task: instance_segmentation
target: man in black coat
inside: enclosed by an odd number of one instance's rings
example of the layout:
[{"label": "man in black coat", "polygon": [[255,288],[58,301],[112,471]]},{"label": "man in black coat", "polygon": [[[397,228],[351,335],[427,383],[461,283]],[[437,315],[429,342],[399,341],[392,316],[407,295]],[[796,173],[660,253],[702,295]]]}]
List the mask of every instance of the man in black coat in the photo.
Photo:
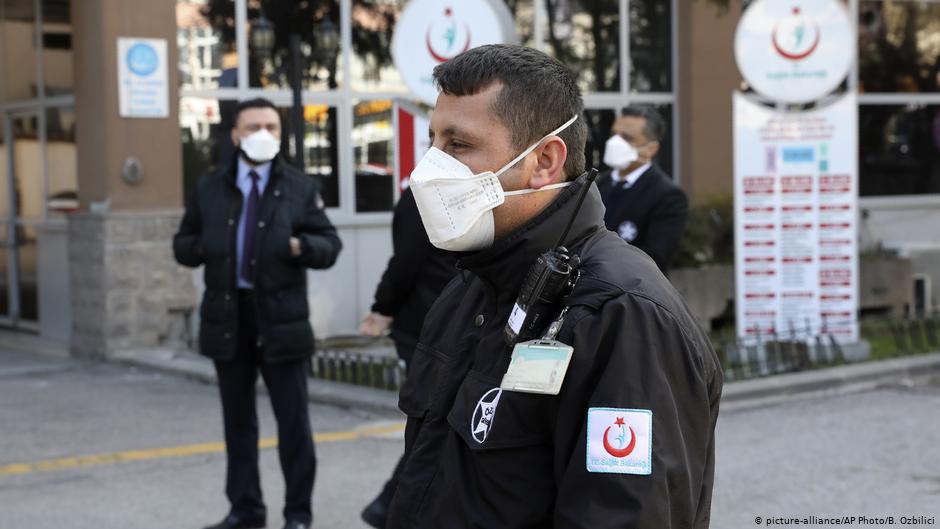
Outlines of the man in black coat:
[{"label": "man in black coat", "polygon": [[617,233],[622,239],[647,253],[665,274],[679,246],[683,233],[688,210],[688,201],[685,193],[653,162],[666,129],[664,121],[654,109],[643,107],[627,107],[612,126],[612,135],[605,145],[604,163],[611,169],[598,177],[598,187],[607,210],[604,218],[607,228]]},{"label": "man in black coat", "polygon": [[205,291],[200,310],[199,351],[214,360],[221,396],[228,464],[226,493],[232,507],[224,520],[206,529],[239,529],[265,526],[266,509],[262,499],[258,466],[258,424],[255,405],[255,385],[259,371],[268,389],[278,426],[280,461],[286,484],[285,529],[306,529],[312,523],[311,500],[316,464],[307,405],[307,365],[315,347],[307,299],[307,268],[326,269],[334,264],[342,246],[335,229],[325,214],[316,181],[284,162],[278,154],[281,134],[280,115],[268,99],[252,99],[238,104],[231,136],[240,153],[231,166],[200,178],[186,205],[186,211],[173,243],[175,259],[186,267],[204,266]]},{"label": "man in black coat", "polygon": [[[460,252],[457,276],[445,287],[426,318],[398,404],[406,416],[406,458],[386,525],[392,529],[620,529],[706,529],[709,523],[714,467],[714,435],[723,378],[718,357],[683,301],[649,257],[604,228],[601,197],[584,172],[586,131],[581,94],[567,67],[541,52],[520,46],[488,45],[471,49],[434,68],[434,78],[441,91],[430,124],[432,147],[412,173],[411,184],[425,229],[434,245]],[[532,264],[555,245],[567,247],[576,280],[566,297],[563,291],[540,311],[518,297]],[[560,275],[564,270],[558,248],[551,259]],[[512,335],[536,327],[521,341]]]},{"label": "man in black coat", "polygon": [[[377,288],[370,314],[365,317],[360,328],[362,335],[379,336],[390,329],[399,357],[407,363],[410,361],[426,316],[433,303],[446,285],[456,275],[456,257],[454,253],[439,249],[432,245],[423,227],[412,190],[408,188],[403,192],[395,209],[392,225],[393,254]],[[385,527],[388,509],[398,483],[398,479],[405,457],[403,456],[378,496],[362,512],[362,519],[374,527],[381,529]]]}]

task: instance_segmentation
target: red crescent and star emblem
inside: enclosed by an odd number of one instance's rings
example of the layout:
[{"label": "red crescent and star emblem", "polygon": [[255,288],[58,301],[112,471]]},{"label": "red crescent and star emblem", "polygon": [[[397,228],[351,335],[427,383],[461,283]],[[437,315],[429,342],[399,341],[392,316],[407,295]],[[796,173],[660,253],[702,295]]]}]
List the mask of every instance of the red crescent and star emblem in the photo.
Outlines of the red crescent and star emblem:
[{"label": "red crescent and star emblem", "polygon": [[[808,48],[802,51],[789,51],[782,46],[778,38],[778,32],[779,26],[775,26],[772,33],[772,43],[775,51],[788,60],[797,61],[805,59],[814,53],[820,44],[821,38],[821,32],[817,24],[814,31],[814,41]],[[801,24],[795,28],[795,36],[798,46],[804,37],[805,31],[805,26]],[[801,9],[795,6],[792,11],[794,16],[799,17],[801,14]]]},{"label": "red crescent and star emblem", "polygon": [[[441,63],[445,62],[457,55],[469,49],[471,42],[471,32],[469,26],[464,25],[466,36],[462,49],[452,53],[442,53],[436,50],[432,42],[432,31],[433,27],[429,27],[426,33],[426,46],[432,58]],[[453,49],[454,40],[456,37],[456,22],[452,21],[453,11],[451,7],[447,7],[444,12],[445,17],[450,23],[450,27],[444,32],[444,37],[448,42],[448,51]]]},{"label": "red crescent and star emblem", "polygon": [[619,426],[622,433],[618,438],[622,441],[625,436],[624,427],[625,427],[625,423],[622,417],[617,417],[617,418],[613,425],[607,427],[604,433],[603,440],[603,445],[606,451],[612,456],[619,458],[623,458],[629,456],[633,451],[636,445],[636,435],[632,427],[627,427],[629,430],[631,438],[629,443],[622,448],[615,448],[608,439],[608,434],[613,426]]}]

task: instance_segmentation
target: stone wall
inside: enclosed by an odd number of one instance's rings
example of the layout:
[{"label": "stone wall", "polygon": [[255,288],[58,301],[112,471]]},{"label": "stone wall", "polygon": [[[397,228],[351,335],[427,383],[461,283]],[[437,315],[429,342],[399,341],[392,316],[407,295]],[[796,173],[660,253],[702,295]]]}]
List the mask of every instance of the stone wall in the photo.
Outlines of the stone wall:
[{"label": "stone wall", "polygon": [[173,259],[171,243],[181,216],[181,211],[136,211],[104,214],[78,213],[69,216],[69,245],[72,327],[71,351],[74,356],[96,358],[108,357],[117,351],[162,346],[175,339],[181,322],[195,307],[197,303],[191,271],[180,267]]}]

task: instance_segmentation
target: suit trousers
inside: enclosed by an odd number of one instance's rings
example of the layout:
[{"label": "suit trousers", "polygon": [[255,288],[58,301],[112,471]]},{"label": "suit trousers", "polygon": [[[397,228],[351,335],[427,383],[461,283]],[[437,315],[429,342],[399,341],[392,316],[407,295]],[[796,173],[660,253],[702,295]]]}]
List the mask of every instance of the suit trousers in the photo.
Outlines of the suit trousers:
[{"label": "suit trousers", "polygon": [[255,304],[252,290],[241,289],[238,296],[239,332],[237,354],[232,361],[215,361],[222,404],[227,458],[226,493],[231,505],[231,514],[246,519],[265,519],[266,511],[262,496],[258,463],[259,430],[256,409],[256,384],[259,370],[267,388],[278,428],[278,453],[286,487],[285,502],[283,513],[286,520],[296,520],[308,524],[312,522],[311,500],[316,468],[316,461],[308,410],[307,368],[309,359],[278,363],[265,363],[259,348]]}]

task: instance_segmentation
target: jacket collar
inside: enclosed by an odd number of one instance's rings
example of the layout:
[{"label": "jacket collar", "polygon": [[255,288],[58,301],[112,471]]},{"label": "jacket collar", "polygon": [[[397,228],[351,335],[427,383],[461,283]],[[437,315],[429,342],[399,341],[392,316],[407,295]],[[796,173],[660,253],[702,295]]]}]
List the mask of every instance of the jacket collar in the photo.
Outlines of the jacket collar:
[{"label": "jacket collar", "polygon": [[[466,269],[493,286],[497,298],[514,297],[531,266],[542,253],[554,247],[575,211],[578,196],[587,182],[587,173],[563,189],[555,199],[546,208],[527,223],[499,241],[489,248],[473,254],[465,254],[458,262],[458,268]],[[597,230],[603,228],[604,207],[597,188],[593,183],[564,242],[564,246],[576,254],[581,241]]]},{"label": "jacket collar", "polygon": [[[225,179],[232,187],[237,187],[237,178],[240,154],[236,152],[236,154],[225,167],[224,171]],[[284,164],[286,163],[279,153],[271,162],[270,172],[267,185],[271,185],[280,176],[284,169]]]}]

